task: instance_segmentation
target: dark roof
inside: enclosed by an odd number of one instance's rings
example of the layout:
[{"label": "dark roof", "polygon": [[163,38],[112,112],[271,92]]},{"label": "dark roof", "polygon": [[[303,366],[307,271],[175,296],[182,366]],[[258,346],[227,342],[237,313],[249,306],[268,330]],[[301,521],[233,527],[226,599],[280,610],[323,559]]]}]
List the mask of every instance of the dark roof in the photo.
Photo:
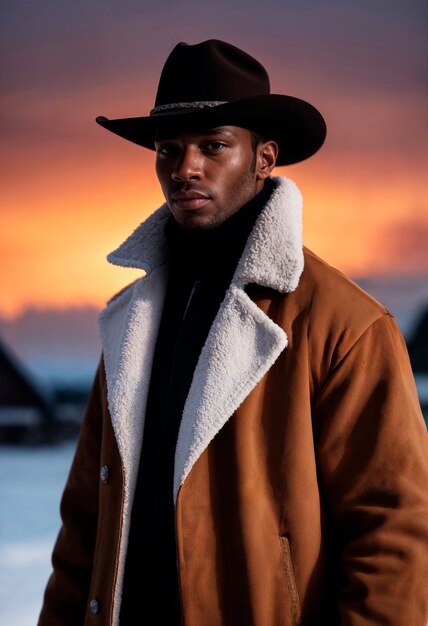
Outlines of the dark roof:
[{"label": "dark roof", "polygon": [[0,407],[36,407],[44,411],[48,409],[48,400],[42,391],[26,372],[23,365],[19,361],[15,355],[0,341]]}]

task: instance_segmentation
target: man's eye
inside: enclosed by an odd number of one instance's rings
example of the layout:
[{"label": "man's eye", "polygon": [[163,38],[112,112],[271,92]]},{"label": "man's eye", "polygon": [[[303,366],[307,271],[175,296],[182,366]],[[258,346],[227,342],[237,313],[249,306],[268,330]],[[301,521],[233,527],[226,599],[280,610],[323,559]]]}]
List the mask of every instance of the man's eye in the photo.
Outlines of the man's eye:
[{"label": "man's eye", "polygon": [[207,149],[212,151],[217,152],[222,150],[226,147],[224,143],[215,141],[214,141],[207,143]]},{"label": "man's eye", "polygon": [[156,151],[158,154],[165,155],[169,155],[174,152],[174,147],[171,145],[161,145],[156,147]]}]

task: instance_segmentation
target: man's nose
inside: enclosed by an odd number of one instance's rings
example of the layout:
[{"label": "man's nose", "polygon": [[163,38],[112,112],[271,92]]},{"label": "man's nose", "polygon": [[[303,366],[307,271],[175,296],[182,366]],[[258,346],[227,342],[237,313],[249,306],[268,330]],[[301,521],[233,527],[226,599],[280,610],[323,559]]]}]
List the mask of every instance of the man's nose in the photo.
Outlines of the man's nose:
[{"label": "man's nose", "polygon": [[191,180],[200,180],[202,176],[202,156],[197,148],[192,146],[188,146],[183,149],[177,157],[172,173],[172,177],[174,181],[179,182]]}]

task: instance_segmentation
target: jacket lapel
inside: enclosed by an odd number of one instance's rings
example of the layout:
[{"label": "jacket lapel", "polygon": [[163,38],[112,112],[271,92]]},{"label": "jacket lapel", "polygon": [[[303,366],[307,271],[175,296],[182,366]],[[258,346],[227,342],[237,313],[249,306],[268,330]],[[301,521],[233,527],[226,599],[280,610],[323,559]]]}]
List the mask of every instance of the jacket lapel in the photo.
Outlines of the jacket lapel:
[{"label": "jacket lapel", "polygon": [[139,281],[133,284],[108,305],[100,315],[100,329],[107,382],[109,408],[113,427],[124,469],[125,483],[125,509],[132,500],[136,482],[143,432],[145,409],[153,357],[166,289],[166,266],[161,266]]},{"label": "jacket lapel", "polygon": [[179,489],[195,462],[215,436],[275,361],[287,344],[287,334],[261,311],[241,288],[231,287],[228,291],[209,333],[198,362],[184,409],[176,448],[174,482],[174,500],[176,500]]},{"label": "jacket lapel", "polygon": [[118,446],[124,467],[125,485],[125,508],[130,498],[132,502],[136,482],[143,431],[145,411],[151,368],[167,285],[165,225],[170,215],[168,205],[164,204],[138,226],[132,234],[115,250],[106,257],[114,265],[137,268],[145,271],[147,275],[112,298],[100,315],[99,321],[104,363],[106,372],[109,409]]}]

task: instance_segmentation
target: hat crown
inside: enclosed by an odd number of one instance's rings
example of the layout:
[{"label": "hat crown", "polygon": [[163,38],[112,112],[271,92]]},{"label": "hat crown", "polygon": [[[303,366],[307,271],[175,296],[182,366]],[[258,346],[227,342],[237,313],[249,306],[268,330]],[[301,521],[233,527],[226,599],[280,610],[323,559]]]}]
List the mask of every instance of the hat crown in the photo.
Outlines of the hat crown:
[{"label": "hat crown", "polygon": [[270,88],[269,77],[264,67],[253,57],[236,47],[220,40],[212,39],[193,45],[182,42],[176,45],[165,62],[160,78],[154,107],[176,103],[186,103],[206,101],[214,101],[231,102],[244,98],[270,94]]}]

